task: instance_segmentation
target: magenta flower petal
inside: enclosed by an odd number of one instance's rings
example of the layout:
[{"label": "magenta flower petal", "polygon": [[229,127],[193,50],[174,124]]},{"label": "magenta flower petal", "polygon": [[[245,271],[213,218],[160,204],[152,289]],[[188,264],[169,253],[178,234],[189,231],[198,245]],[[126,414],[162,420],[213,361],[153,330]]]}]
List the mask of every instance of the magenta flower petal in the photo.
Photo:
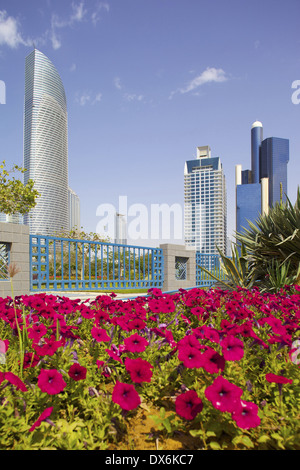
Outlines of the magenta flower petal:
[{"label": "magenta flower petal", "polygon": [[126,370],[130,373],[131,380],[136,383],[149,382],[151,382],[152,375],[152,371],[151,370],[153,367],[149,362],[140,358],[134,359],[126,358],[125,362],[125,366]]},{"label": "magenta flower petal", "polygon": [[24,392],[27,392],[28,390],[26,386],[19,377],[14,374],[11,372],[5,372],[4,374],[4,378],[9,381],[12,385],[16,386],[18,390],[20,390]]},{"label": "magenta flower petal", "polygon": [[244,355],[244,346],[242,341],[232,335],[228,335],[225,339],[222,340],[220,344],[221,344],[223,355],[225,360],[232,361],[236,361],[241,359]]},{"label": "magenta flower petal", "polygon": [[93,327],[91,330],[91,334],[94,339],[98,342],[109,342],[110,340],[110,338],[107,333],[105,329],[97,328],[98,327]]},{"label": "magenta flower petal", "polygon": [[62,374],[55,369],[51,369],[47,370],[46,369],[42,369],[39,375],[38,380],[38,385],[42,392],[48,393],[50,395],[54,395],[59,393],[63,391],[67,384],[63,379]]},{"label": "magenta flower petal", "polygon": [[177,396],[175,404],[176,413],[180,416],[188,420],[193,420],[197,415],[197,414],[201,412],[203,408],[203,404],[201,399],[200,399],[195,391],[191,390]]},{"label": "magenta flower petal", "polygon": [[141,400],[138,394],[133,385],[124,383],[117,381],[112,394],[112,401],[120,406],[123,410],[130,410],[134,409],[140,405]]},{"label": "magenta flower petal", "polygon": [[136,333],[129,337],[124,339],[124,343],[127,350],[134,353],[137,352],[144,352],[149,343],[148,342],[145,338]]},{"label": "magenta flower petal", "polygon": [[212,403],[215,408],[223,412],[233,412],[236,408],[240,406],[240,398],[243,392],[243,390],[222,377],[223,376],[218,376],[214,381],[212,385],[208,386],[205,391],[205,395],[208,400]]},{"label": "magenta flower petal", "polygon": [[253,428],[259,426],[261,420],[258,415],[258,406],[251,402],[240,401],[240,407],[235,410],[232,414],[232,417],[235,421],[238,427],[245,429]]},{"label": "magenta flower petal", "polygon": [[184,347],[179,348],[178,359],[183,362],[183,365],[188,368],[200,368],[202,365],[202,355],[199,349],[195,347],[191,346],[187,344],[188,345],[182,346]]},{"label": "magenta flower petal", "polygon": [[34,424],[33,424],[29,430],[29,432],[31,432],[39,426],[42,422],[43,421],[50,417],[51,414],[53,410],[53,407],[46,408],[43,412]]},{"label": "magenta flower petal", "polygon": [[87,369],[85,367],[81,366],[77,363],[74,363],[70,368],[68,372],[68,374],[72,379],[76,381],[83,380],[86,378]]},{"label": "magenta flower petal", "polygon": [[290,384],[294,381],[291,379],[289,379],[283,376],[281,376],[271,373],[267,373],[265,377],[268,382],[282,384],[286,384],[288,383]]}]

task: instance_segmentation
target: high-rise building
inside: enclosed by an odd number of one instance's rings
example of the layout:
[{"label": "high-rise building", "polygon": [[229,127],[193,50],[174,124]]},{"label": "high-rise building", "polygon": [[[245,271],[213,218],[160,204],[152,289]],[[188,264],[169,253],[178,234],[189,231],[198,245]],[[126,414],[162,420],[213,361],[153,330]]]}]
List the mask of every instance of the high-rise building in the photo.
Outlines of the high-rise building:
[{"label": "high-rise building", "polygon": [[252,126],[251,131],[251,170],[246,170],[242,171],[241,165],[236,165],[236,231],[240,232],[249,227],[249,221],[253,223],[258,219],[259,215],[268,213],[269,208],[273,206],[275,202],[286,199],[287,191],[287,164],[289,160],[289,141],[285,139],[273,137],[267,138],[263,140],[263,127],[261,121],[255,121]]},{"label": "high-rise building", "polygon": [[29,178],[35,181],[35,187],[41,195],[37,199],[37,205],[24,218],[24,223],[30,225],[30,233],[34,234],[51,235],[69,228],[68,189],[68,133],[66,96],[63,84],[58,72],[50,60],[39,50],[35,49],[26,57],[25,66],[25,91],[24,114],[24,160],[23,164],[26,171],[24,175],[24,183],[26,184]]},{"label": "high-rise building", "polygon": [[127,227],[126,220],[125,216],[119,213],[115,213],[115,238],[114,242],[117,244],[127,244]]},{"label": "high-rise building", "polygon": [[184,229],[185,245],[200,252],[210,254],[218,254],[217,246],[225,255],[227,240],[227,206],[225,177],[221,162],[219,157],[211,157],[211,150],[209,146],[197,147],[197,159],[186,161],[184,169]]},{"label": "high-rise building", "polygon": [[69,209],[69,226],[70,230],[80,230],[81,226],[80,225],[80,200],[78,195],[70,188],[68,190],[69,203],[68,201]]}]

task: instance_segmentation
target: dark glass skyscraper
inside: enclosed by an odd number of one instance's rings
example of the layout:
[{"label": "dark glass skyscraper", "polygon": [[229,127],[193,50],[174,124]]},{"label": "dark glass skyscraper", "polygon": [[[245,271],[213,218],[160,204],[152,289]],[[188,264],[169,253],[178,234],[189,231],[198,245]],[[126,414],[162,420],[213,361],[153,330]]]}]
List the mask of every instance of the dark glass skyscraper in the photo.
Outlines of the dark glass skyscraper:
[{"label": "dark glass skyscraper", "polygon": [[286,200],[287,190],[287,164],[289,160],[289,140],[280,138],[271,137],[264,140],[261,146],[261,178],[268,177],[269,179],[269,205],[272,206],[275,202],[280,200],[281,196],[283,201]]},{"label": "dark glass skyscraper", "polygon": [[241,165],[236,165],[236,231],[241,232],[244,228],[248,228],[248,222],[250,221],[254,223],[260,214],[267,213],[269,208],[273,206],[275,202],[286,199],[287,191],[287,164],[289,160],[289,140],[275,137],[267,138],[263,140],[263,127],[261,122],[257,121],[253,123],[251,130],[251,170],[246,170],[242,171]]},{"label": "dark glass skyscraper", "polygon": [[251,182],[254,183],[259,183],[260,179],[260,161],[261,145],[263,137],[263,129],[262,124],[258,121],[253,123],[251,130],[251,171],[252,175]]}]

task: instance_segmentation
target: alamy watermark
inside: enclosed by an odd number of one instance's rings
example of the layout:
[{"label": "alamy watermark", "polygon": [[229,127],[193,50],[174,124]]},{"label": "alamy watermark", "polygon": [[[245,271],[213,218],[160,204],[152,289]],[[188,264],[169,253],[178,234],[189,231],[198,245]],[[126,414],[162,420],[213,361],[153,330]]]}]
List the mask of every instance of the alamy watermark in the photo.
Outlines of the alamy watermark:
[{"label": "alamy watermark", "polygon": [[0,80],[0,104],[6,104],[6,86],[4,81]]},{"label": "alamy watermark", "polygon": [[151,204],[149,209],[145,204],[137,203],[128,206],[127,201],[127,196],[119,196],[119,204],[117,209],[113,204],[105,203],[98,206],[96,212],[96,216],[101,218],[97,224],[96,232],[103,234],[114,240],[118,231],[123,231],[129,239],[134,240],[142,239],[143,240],[149,240],[168,239],[181,240],[183,235],[183,211],[181,205],[176,203],[170,205],[165,203],[161,204]]},{"label": "alamy watermark", "polygon": [[291,88],[295,89],[297,90],[293,92],[291,98],[293,104],[298,105],[300,102],[300,80],[296,80],[292,82]]}]

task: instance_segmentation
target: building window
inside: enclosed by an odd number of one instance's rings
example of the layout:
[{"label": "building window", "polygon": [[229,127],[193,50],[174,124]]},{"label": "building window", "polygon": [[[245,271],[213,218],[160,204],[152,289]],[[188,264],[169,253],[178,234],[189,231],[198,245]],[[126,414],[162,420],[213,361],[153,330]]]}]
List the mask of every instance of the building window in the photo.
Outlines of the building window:
[{"label": "building window", "polygon": [[8,268],[10,261],[10,243],[8,243],[0,242],[0,281],[9,279]]},{"label": "building window", "polygon": [[175,279],[178,280],[186,280],[187,278],[187,268],[188,258],[180,257],[175,257]]}]

